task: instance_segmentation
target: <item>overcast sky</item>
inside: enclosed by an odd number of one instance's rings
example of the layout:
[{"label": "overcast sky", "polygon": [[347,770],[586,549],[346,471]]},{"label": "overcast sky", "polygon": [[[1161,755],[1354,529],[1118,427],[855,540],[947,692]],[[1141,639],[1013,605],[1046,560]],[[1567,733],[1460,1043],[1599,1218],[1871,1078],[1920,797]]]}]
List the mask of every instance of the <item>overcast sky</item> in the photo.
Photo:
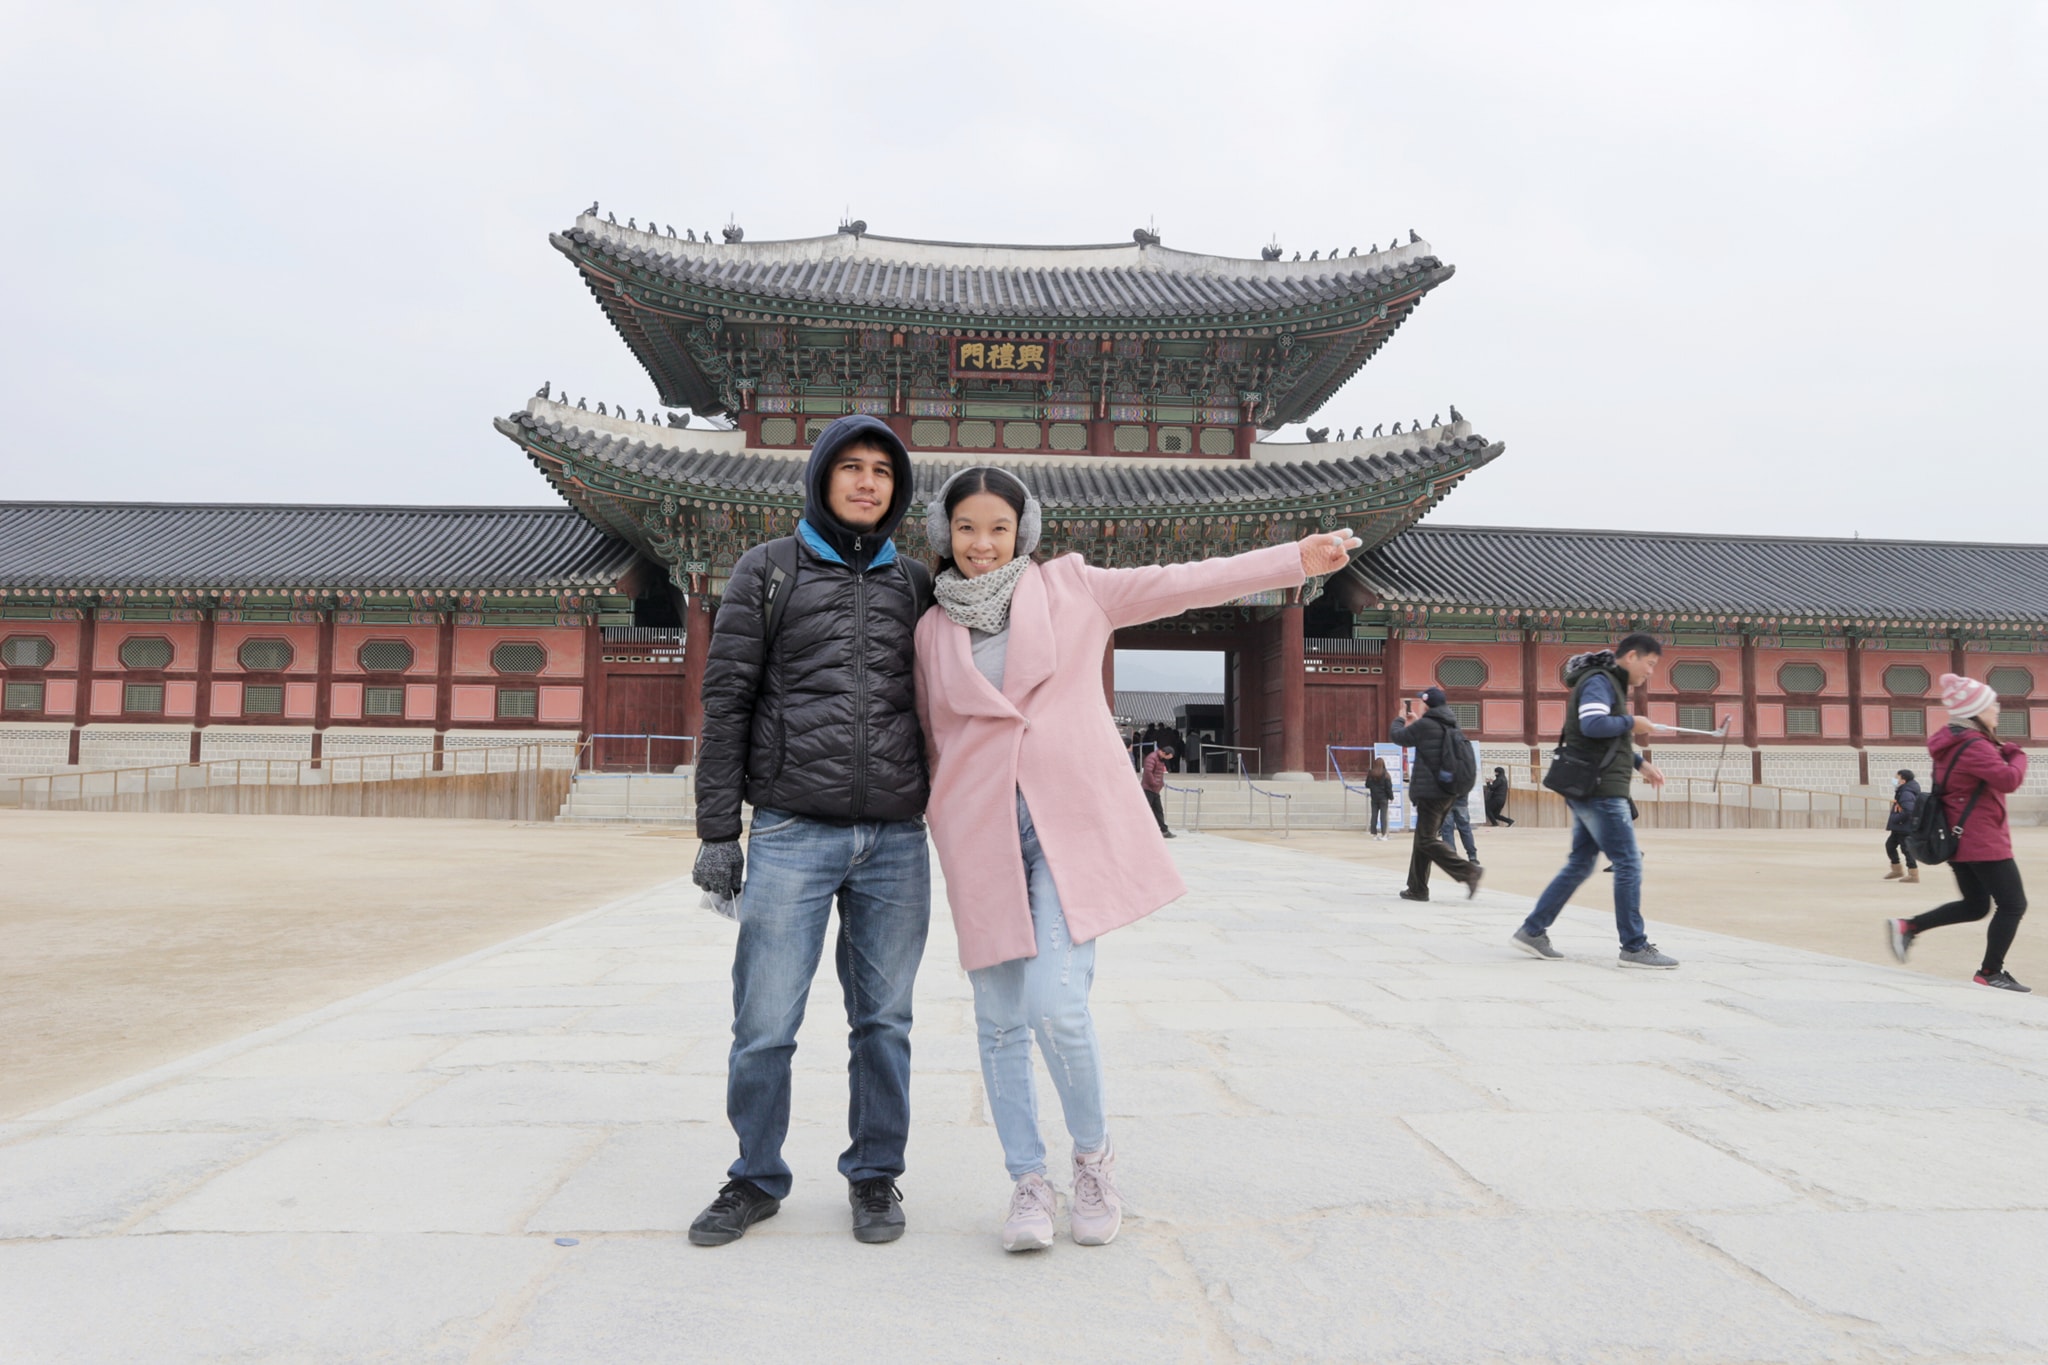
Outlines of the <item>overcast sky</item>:
[{"label": "overcast sky", "polygon": [[1116,242],[1151,220],[1174,248],[1251,257],[1273,234],[1291,252],[1370,245],[1416,227],[1458,271],[1315,421],[1351,427],[1460,409],[1508,451],[1435,514],[1445,522],[2046,541],[2040,446],[2048,7],[2038,4],[1367,4],[691,5],[53,5],[4,0],[0,59],[5,431],[0,497],[94,499],[540,503],[553,495],[491,424],[543,381],[630,407],[653,404],[652,387],[547,237],[589,203],[702,231],[736,216],[752,240],[828,234],[846,209],[885,235],[1009,242]]}]

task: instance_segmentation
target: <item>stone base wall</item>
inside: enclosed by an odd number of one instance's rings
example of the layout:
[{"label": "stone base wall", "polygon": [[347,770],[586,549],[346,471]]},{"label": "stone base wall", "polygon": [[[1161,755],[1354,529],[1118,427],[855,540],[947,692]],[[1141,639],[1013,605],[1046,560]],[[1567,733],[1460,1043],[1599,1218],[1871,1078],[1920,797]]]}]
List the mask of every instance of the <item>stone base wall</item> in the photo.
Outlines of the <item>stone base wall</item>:
[{"label": "stone base wall", "polygon": [[200,730],[200,756],[203,761],[230,760],[306,760],[312,757],[313,730],[309,727],[215,726]]},{"label": "stone base wall", "polygon": [[470,731],[450,730],[443,737],[444,767],[458,772],[485,771],[483,750],[541,744],[543,768],[566,771],[574,769],[580,738],[579,731]]},{"label": "stone base wall", "polygon": [[79,768],[86,770],[147,767],[190,763],[192,727],[183,725],[105,723],[86,725],[80,729]]},{"label": "stone base wall", "polygon": [[0,776],[31,775],[61,770],[67,767],[71,726],[67,723],[0,722]]}]

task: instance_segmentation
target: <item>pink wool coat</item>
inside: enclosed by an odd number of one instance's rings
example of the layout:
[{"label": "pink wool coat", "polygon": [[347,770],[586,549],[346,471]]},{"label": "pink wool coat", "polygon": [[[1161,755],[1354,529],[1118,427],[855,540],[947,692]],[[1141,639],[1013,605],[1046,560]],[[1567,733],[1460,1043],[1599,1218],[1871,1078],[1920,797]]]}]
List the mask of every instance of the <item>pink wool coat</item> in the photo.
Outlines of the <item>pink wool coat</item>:
[{"label": "pink wool coat", "polygon": [[1073,555],[1027,568],[1012,597],[1003,687],[999,693],[973,665],[969,632],[934,606],[916,630],[916,696],[930,757],[932,785],[927,820],[940,859],[964,967],[972,970],[1036,954],[1016,809],[1016,791],[1025,796],[1074,940],[1082,943],[1149,914],[1186,891],[1161,838],[1103,694],[1102,661],[1113,631],[1266,590],[1303,583],[1299,546],[1289,543],[1240,555],[1176,565],[1104,571]]}]

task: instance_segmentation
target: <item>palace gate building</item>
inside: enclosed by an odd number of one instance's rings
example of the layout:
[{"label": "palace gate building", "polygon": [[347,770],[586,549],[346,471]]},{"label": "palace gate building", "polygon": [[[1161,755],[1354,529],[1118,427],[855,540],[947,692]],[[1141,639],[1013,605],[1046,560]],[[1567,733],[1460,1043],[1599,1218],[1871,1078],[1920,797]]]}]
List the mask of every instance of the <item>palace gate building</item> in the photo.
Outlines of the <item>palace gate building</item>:
[{"label": "palace gate building", "polygon": [[[1142,231],[1125,245],[1050,248],[940,243],[875,236],[853,223],[826,237],[774,242],[680,240],[585,214],[552,240],[646,372],[659,402],[653,417],[546,391],[495,423],[567,505],[541,509],[0,503],[0,772],[264,756],[413,751],[459,766],[463,752],[538,735],[570,749],[588,735],[696,735],[708,630],[733,563],[751,545],[794,529],[809,443],[837,415],[866,412],[890,424],[913,454],[917,507],[949,472],[975,462],[1016,468],[1045,504],[1044,550],[1110,566],[1203,559],[1349,524],[1366,543],[1352,567],[1321,582],[1119,633],[1118,646],[1226,651],[1226,723],[1263,772],[1323,772],[1326,747],[1382,739],[1401,695],[1441,684],[1492,756],[1553,741],[1562,720],[1564,658],[1642,627],[1669,641],[1664,668],[1640,704],[1656,719],[1707,729],[1729,716],[1754,780],[1830,788],[1866,784],[1913,757],[1940,716],[1934,678],[1950,669],[1988,678],[2005,699],[2006,729],[2023,742],[2048,731],[2048,547],[1708,536],[1417,525],[1460,482],[1505,452],[1454,410],[1371,437],[1281,444],[1263,435],[1315,416],[1454,272],[1424,240],[1311,261],[1225,258],[1174,251]],[[898,543],[922,556],[921,511],[913,510]],[[688,408],[714,425],[682,425],[660,408]],[[1683,747],[1661,745],[1660,762],[1686,771]],[[687,761],[688,744],[666,741],[658,761]]]}]

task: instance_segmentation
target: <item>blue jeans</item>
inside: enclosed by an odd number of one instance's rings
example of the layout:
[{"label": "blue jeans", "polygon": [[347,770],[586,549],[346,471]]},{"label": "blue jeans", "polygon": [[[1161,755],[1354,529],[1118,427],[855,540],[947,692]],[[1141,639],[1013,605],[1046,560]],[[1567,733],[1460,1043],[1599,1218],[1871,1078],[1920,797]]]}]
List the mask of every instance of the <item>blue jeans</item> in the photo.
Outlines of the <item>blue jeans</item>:
[{"label": "blue jeans", "polygon": [[1477,855],[1473,832],[1469,817],[1469,804],[1466,798],[1460,797],[1453,800],[1442,824],[1439,836],[1444,843],[1450,844],[1454,827],[1461,838],[1468,859],[1476,861]]},{"label": "blue jeans", "polygon": [[1020,792],[1017,804],[1022,848],[1036,939],[1036,955],[971,971],[983,1076],[1011,1178],[1046,1173],[1046,1153],[1039,1130],[1031,1052],[1034,1031],[1063,1107],[1066,1124],[1077,1152],[1095,1152],[1105,1147],[1108,1138],[1099,1048],[1089,1006],[1095,959],[1094,943],[1073,943],[1043,850]]},{"label": "blue jeans", "polygon": [[781,1151],[789,1123],[792,1057],[836,896],[840,915],[835,958],[849,1022],[849,1145],[837,1167],[849,1181],[902,1175],[909,1120],[910,1032],[915,975],[925,947],[930,913],[930,881],[924,822],[866,822],[843,826],[761,808],[753,818],[734,967],[734,1039],[729,1060],[727,1111],[741,1150],[728,1175],[746,1179],[778,1199],[789,1195],[793,1179]]},{"label": "blue jeans", "polygon": [[1642,864],[1626,797],[1602,797],[1584,801],[1566,800],[1573,816],[1572,848],[1566,864],[1542,893],[1523,928],[1532,936],[1544,935],[1575,891],[1594,874],[1601,852],[1613,863],[1615,920],[1622,950],[1638,951],[1648,942],[1640,910]]}]

